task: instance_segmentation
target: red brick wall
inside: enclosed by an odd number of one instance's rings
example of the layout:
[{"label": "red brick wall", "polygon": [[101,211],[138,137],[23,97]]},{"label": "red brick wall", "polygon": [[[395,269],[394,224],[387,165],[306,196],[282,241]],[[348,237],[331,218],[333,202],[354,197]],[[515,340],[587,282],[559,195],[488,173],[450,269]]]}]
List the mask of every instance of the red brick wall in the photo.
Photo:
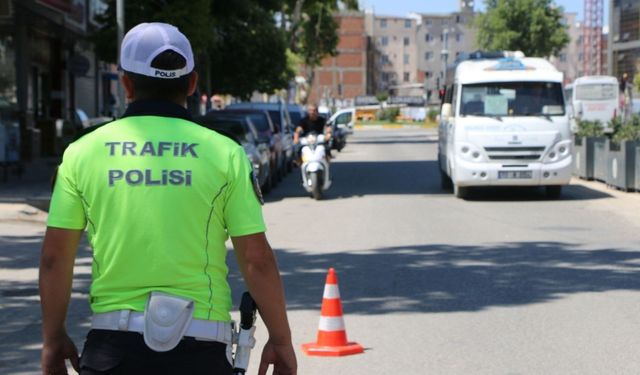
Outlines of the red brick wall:
[{"label": "red brick wall", "polygon": [[343,71],[342,74],[342,84],[345,85],[362,85],[364,80],[363,73],[360,71]]},{"label": "red brick wall", "polygon": [[[337,57],[328,57],[324,59],[321,66],[317,68],[314,82],[310,93],[309,102],[318,102],[327,90],[336,98],[352,99],[357,96],[366,94],[366,45],[365,26],[364,15],[340,15],[336,17],[340,26],[339,32],[338,52]],[[342,85],[342,96],[338,95],[338,84]]]}]

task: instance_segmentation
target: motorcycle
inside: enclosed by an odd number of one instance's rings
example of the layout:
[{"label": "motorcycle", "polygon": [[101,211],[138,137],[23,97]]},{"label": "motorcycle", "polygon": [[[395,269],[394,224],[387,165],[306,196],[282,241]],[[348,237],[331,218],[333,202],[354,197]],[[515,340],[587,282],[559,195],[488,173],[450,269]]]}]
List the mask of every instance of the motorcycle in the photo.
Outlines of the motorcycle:
[{"label": "motorcycle", "polygon": [[311,193],[312,197],[317,200],[321,199],[324,191],[328,190],[331,185],[329,170],[329,165],[326,159],[325,140],[325,135],[312,133],[300,140],[302,161],[301,169],[301,174],[303,186],[307,192]]},{"label": "motorcycle", "polygon": [[347,138],[346,131],[342,128],[334,125],[332,128],[332,135],[330,143],[330,148],[338,151],[339,153],[346,146]]}]

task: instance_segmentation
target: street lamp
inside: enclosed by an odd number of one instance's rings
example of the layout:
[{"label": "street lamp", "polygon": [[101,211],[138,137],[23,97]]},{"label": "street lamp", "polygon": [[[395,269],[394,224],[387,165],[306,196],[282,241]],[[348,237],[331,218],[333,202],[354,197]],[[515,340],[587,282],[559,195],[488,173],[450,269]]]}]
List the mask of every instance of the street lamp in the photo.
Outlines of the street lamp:
[{"label": "street lamp", "polygon": [[441,55],[444,62],[442,82],[446,82],[447,69],[448,61],[448,57],[449,53],[448,48],[448,39],[449,29],[444,27],[443,32],[443,41],[444,45],[442,50],[441,51]]},{"label": "street lamp", "polygon": [[[116,10],[117,32],[117,55],[116,53],[118,64],[120,60],[120,49],[122,42],[124,34],[124,0],[116,0]],[[121,80],[122,76],[122,73],[119,69],[118,74],[118,79],[119,77],[117,88],[118,86],[118,115],[120,116],[124,113],[125,105],[125,98],[124,91]]]}]

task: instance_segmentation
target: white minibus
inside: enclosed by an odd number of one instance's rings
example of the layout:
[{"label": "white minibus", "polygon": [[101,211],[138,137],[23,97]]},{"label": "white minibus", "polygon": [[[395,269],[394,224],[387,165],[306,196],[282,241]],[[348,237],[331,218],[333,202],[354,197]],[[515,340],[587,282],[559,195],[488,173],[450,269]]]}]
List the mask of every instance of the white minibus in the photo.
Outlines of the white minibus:
[{"label": "white minibus", "polygon": [[443,188],[452,187],[455,195],[464,199],[472,186],[545,186],[547,197],[556,198],[560,196],[562,187],[570,182],[572,170],[572,141],[568,114],[566,110],[562,88],[563,75],[546,60],[541,58],[527,58],[520,52],[488,53],[476,52],[470,55],[461,56],[448,71],[446,77],[446,86],[440,113],[438,158]]},{"label": "white minibus", "polygon": [[619,84],[617,78],[610,76],[584,76],[577,79],[570,85],[565,88],[565,94],[573,113],[577,120],[600,121],[604,128],[605,132],[613,132],[609,122],[618,115],[619,101]]}]

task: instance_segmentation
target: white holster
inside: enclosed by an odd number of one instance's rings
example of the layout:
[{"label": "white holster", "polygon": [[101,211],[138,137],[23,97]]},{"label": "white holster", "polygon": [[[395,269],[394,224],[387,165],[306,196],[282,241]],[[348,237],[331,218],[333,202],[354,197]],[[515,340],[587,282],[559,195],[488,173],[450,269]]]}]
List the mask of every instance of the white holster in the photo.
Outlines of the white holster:
[{"label": "white holster", "polygon": [[251,329],[247,330],[238,327],[239,330],[240,331],[234,334],[234,342],[236,345],[235,355],[234,358],[233,365],[235,369],[247,370],[250,358],[250,354],[252,349],[255,345],[256,341],[254,337],[254,334],[256,327],[252,325]]},{"label": "white holster", "polygon": [[144,313],[144,328],[143,335],[146,345],[153,350],[159,352],[165,352],[174,349],[182,339],[193,318],[194,302],[187,299],[159,292],[152,292],[149,297]]}]

